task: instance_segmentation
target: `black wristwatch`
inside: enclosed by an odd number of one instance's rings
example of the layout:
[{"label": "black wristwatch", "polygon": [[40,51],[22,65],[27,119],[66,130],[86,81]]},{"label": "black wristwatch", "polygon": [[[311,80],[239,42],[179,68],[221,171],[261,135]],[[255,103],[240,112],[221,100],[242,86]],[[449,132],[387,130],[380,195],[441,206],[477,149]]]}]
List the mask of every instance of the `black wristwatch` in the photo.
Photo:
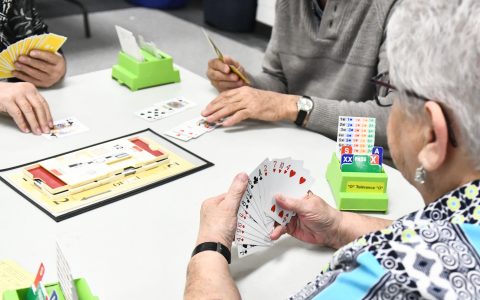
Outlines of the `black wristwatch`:
[{"label": "black wristwatch", "polygon": [[192,257],[197,254],[204,251],[214,251],[218,252],[224,256],[228,263],[229,265],[231,262],[231,253],[229,249],[227,247],[220,243],[212,242],[205,242],[196,246],[192,253]]},{"label": "black wristwatch", "polygon": [[297,102],[298,115],[294,123],[299,127],[303,126],[304,123],[306,118],[309,114],[313,108],[313,102],[310,96],[302,96]]}]

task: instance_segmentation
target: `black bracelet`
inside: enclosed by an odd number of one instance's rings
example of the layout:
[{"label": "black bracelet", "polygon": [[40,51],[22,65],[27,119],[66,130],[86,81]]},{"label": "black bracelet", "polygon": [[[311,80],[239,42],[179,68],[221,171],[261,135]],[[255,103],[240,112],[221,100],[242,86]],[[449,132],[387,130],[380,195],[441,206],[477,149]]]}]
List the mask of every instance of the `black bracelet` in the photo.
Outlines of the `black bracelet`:
[{"label": "black bracelet", "polygon": [[231,253],[229,249],[227,247],[220,243],[212,242],[205,242],[196,246],[192,253],[192,257],[197,254],[204,251],[215,251],[223,255],[229,264],[231,263]]}]

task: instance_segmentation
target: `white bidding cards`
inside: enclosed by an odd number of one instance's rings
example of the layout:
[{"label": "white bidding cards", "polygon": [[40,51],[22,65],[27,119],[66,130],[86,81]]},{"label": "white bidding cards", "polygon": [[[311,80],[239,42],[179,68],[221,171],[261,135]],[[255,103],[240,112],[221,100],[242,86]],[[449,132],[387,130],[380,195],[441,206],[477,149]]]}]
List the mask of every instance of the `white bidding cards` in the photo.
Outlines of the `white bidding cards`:
[{"label": "white bidding cards", "polygon": [[293,160],[289,158],[268,160],[267,158],[253,170],[249,177],[247,188],[242,198],[237,215],[237,227],[235,237],[235,241],[238,248],[238,256],[241,258],[256,252],[272,245],[270,235],[275,226],[275,222],[283,226],[289,223],[294,214],[293,212],[282,209],[276,202],[274,197],[279,194],[297,199],[303,198],[307,193],[314,181],[313,177],[310,174],[303,166],[303,162],[298,160]]},{"label": "white bidding cards", "polygon": [[340,116],[338,124],[337,143],[338,154],[340,154],[342,146],[352,146],[353,154],[369,154],[373,150],[375,139],[375,130],[376,120],[375,118],[361,117]]}]

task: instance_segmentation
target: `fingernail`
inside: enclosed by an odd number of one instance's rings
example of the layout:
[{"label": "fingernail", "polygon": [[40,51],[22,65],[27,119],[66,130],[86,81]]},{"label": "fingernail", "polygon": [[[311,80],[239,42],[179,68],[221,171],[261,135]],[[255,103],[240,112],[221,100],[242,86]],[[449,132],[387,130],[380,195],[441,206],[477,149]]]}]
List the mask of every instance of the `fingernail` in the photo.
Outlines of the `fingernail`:
[{"label": "fingernail", "polygon": [[43,132],[45,133],[49,133],[50,132],[50,128],[46,126],[43,128]]},{"label": "fingernail", "polygon": [[15,63],[16,70],[17,69],[21,69],[22,65],[18,63]]},{"label": "fingernail", "polygon": [[24,128],[23,131],[26,133],[30,133],[30,130],[28,128]]},{"label": "fingernail", "polygon": [[34,132],[39,135],[41,134],[41,132],[40,127],[39,129],[38,127],[34,129]]},{"label": "fingernail", "polygon": [[50,128],[53,128],[54,126],[53,122],[50,121],[48,124]]},{"label": "fingernail", "polygon": [[27,58],[26,60],[26,57],[22,56],[20,56],[18,60],[23,63],[26,62]]},{"label": "fingernail", "polygon": [[31,51],[29,55],[33,57],[36,57],[37,55],[37,51],[33,50],[34,51]]}]

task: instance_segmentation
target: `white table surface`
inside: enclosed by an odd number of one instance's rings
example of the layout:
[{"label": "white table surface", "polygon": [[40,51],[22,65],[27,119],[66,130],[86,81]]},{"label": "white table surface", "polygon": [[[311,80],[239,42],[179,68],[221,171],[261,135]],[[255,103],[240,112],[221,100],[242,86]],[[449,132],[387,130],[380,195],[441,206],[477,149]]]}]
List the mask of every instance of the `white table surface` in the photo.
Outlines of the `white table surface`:
[{"label": "white table surface", "polygon": [[[312,190],[334,206],[334,201],[325,177],[327,164],[335,147],[335,143],[319,134],[299,129],[286,123],[270,124],[258,122],[247,122],[242,126],[228,129],[221,128],[188,142],[176,142],[215,164],[213,167],[64,221],[57,223],[5,185],[0,182],[0,259],[13,259],[33,273],[42,261],[46,267],[46,282],[57,281],[55,239],[61,243],[75,277],[85,277],[93,292],[102,299],[180,299],[183,294],[187,264],[197,235],[200,205],[204,199],[226,191],[234,175],[241,171],[249,172],[266,157],[290,157],[303,160],[305,167],[311,171],[316,180]],[[10,119],[0,117],[0,169],[6,168],[40,159],[144,129],[149,128],[161,133],[180,123],[196,117],[204,106],[215,97],[216,92],[204,78],[180,68],[183,82],[132,92],[110,78],[110,69],[67,78],[62,87],[42,92],[49,102],[55,119],[74,116],[90,128],[88,132],[57,140],[51,140],[18,131]],[[331,256],[331,250],[301,243],[287,236],[264,252],[238,260],[234,247],[231,270],[244,299],[262,299],[285,298],[299,289],[318,273]],[[389,212],[386,217],[397,218],[422,206],[420,195],[406,182],[398,171],[388,167]],[[154,103],[181,95],[198,104],[195,108],[169,118],[151,123],[136,117],[133,113]]]}]

